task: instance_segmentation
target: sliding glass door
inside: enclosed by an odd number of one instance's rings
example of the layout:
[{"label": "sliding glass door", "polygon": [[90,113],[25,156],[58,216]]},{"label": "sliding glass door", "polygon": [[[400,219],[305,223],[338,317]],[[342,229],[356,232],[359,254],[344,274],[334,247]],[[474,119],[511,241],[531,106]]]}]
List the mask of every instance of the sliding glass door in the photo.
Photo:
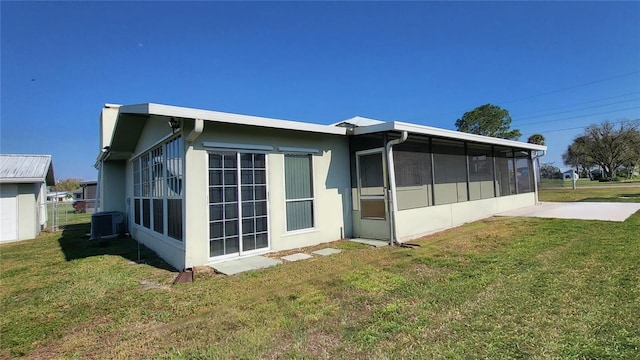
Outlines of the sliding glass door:
[{"label": "sliding glass door", "polygon": [[222,152],[210,152],[209,157],[209,243],[210,259],[225,256],[241,255],[248,252],[269,248],[267,206],[266,155],[257,153]]}]

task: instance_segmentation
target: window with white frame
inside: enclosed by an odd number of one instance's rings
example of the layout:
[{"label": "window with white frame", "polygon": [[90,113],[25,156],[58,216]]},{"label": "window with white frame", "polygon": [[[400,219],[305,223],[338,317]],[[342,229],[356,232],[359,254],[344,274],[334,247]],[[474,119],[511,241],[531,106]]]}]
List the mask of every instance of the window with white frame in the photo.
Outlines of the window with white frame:
[{"label": "window with white frame", "polygon": [[142,154],[133,161],[133,172],[134,200],[133,213],[134,223],[181,241],[183,237],[182,214],[182,197],[183,165],[182,142],[181,137],[176,137]]},{"label": "window with white frame", "polygon": [[286,213],[286,231],[292,231],[311,228],[314,228],[314,198],[312,170],[312,154],[285,154],[285,191]]},{"label": "window with white frame", "polygon": [[183,147],[181,137],[178,137],[165,144],[166,152],[166,179],[165,183],[167,191],[166,197],[167,211],[167,235],[178,240],[182,240],[183,234],[182,214],[183,178]]}]

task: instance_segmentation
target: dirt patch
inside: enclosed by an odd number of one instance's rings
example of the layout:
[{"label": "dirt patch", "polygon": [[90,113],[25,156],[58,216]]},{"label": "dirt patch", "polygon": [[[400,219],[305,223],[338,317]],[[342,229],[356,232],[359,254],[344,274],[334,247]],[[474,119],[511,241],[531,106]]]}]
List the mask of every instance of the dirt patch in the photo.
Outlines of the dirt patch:
[{"label": "dirt patch", "polygon": [[169,291],[170,287],[164,284],[149,280],[143,280],[139,282],[139,285],[142,290],[146,290],[155,289],[165,290]]},{"label": "dirt patch", "polygon": [[331,354],[331,350],[338,348],[343,344],[342,340],[339,335],[322,332],[312,329],[308,333],[304,349],[316,357],[326,359],[332,358]]},{"label": "dirt patch", "polygon": [[410,272],[420,278],[429,279],[436,281],[439,280],[444,279],[453,272],[447,269],[441,268],[437,268],[431,267],[425,264],[418,264],[420,263],[411,265]]}]

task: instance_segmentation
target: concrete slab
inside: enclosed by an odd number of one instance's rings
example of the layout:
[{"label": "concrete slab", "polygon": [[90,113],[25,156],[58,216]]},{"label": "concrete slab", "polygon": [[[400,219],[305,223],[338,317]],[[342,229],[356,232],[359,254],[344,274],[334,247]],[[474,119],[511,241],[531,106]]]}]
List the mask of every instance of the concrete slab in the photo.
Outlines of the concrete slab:
[{"label": "concrete slab", "polygon": [[324,248],[326,249],[316,250],[318,251],[313,251],[312,254],[323,256],[326,256],[339,253],[341,252],[341,250],[333,248]]},{"label": "concrete slab", "polygon": [[248,271],[256,270],[277,265],[282,263],[282,261],[261,256],[252,256],[250,257],[230,260],[217,263],[210,266],[218,272],[227,275],[232,275]]},{"label": "concrete slab", "polygon": [[569,202],[565,203],[549,202],[544,202],[539,205],[519,209],[496,214],[498,216],[532,217],[553,218],[591,220],[614,221],[622,222],[640,209],[640,203],[621,203],[599,202]]},{"label": "concrete slab", "polygon": [[376,247],[380,247],[387,246],[389,245],[388,241],[359,238],[354,238],[356,239],[351,239],[348,241],[359,243]]},{"label": "concrete slab", "polygon": [[296,253],[286,256],[282,257],[281,259],[291,262],[296,261],[308,259],[313,257],[312,256],[304,253]]}]

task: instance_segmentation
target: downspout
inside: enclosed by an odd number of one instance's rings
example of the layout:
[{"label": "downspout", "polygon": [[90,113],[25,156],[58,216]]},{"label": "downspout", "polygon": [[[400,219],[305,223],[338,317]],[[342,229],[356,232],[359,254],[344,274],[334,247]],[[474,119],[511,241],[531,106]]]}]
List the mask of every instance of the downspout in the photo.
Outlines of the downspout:
[{"label": "downspout", "polygon": [[390,237],[389,244],[392,245],[399,242],[396,225],[395,223],[397,212],[396,186],[395,175],[395,171],[393,157],[393,146],[402,143],[408,139],[408,131],[402,131],[401,138],[389,141],[385,146],[386,150],[389,185],[389,204],[391,208],[390,215]]},{"label": "downspout", "polygon": [[[532,158],[534,169],[534,181],[535,201],[536,205],[540,205],[538,190],[539,192],[538,185],[538,173],[540,172],[539,159],[539,158],[545,156],[547,151],[543,150],[541,151],[536,151],[536,155]],[[537,165],[537,170],[536,168]]]}]

